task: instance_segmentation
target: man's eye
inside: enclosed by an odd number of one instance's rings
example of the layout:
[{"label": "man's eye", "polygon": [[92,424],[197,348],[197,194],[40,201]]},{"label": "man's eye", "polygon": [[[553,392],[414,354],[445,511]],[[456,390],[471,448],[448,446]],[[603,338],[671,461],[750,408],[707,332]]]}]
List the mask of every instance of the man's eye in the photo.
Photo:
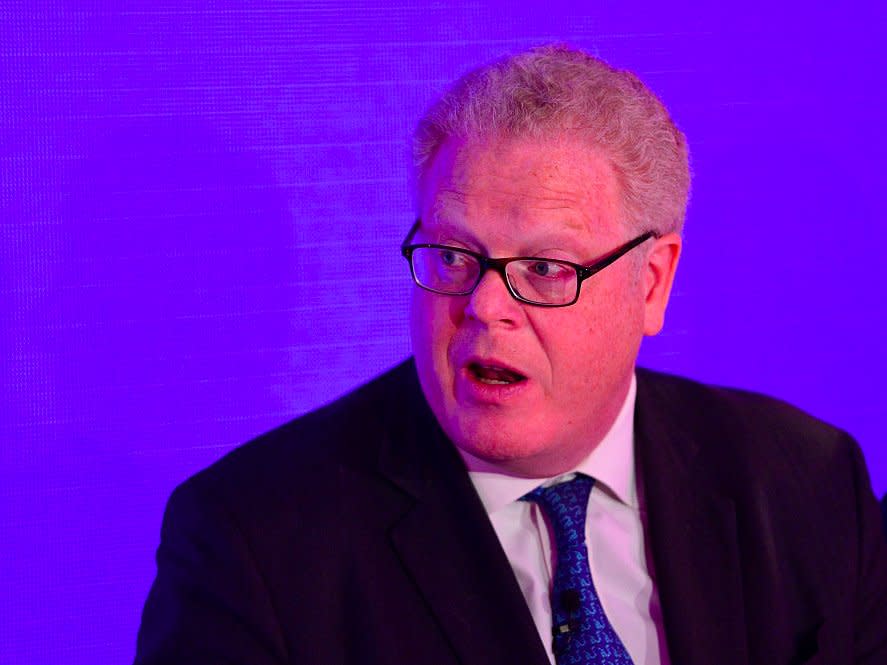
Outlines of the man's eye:
[{"label": "man's eye", "polygon": [[465,264],[466,258],[462,253],[451,250],[440,250],[439,257],[442,264],[448,267],[459,267]]},{"label": "man's eye", "polygon": [[531,274],[536,277],[557,278],[566,276],[569,271],[565,266],[552,262],[539,260],[533,262],[529,267]]},{"label": "man's eye", "polygon": [[533,264],[531,269],[533,273],[539,276],[547,276],[551,272],[552,268],[550,263],[540,261]]}]

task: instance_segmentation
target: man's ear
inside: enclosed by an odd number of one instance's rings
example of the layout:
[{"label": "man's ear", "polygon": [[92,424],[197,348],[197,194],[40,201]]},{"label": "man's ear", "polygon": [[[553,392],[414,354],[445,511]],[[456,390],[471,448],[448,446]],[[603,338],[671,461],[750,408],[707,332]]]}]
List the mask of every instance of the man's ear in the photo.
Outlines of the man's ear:
[{"label": "man's ear", "polygon": [[665,314],[682,247],[682,239],[678,234],[671,232],[655,240],[654,246],[647,255],[643,269],[642,280],[645,298],[644,335],[654,335],[659,333],[663,326]]}]

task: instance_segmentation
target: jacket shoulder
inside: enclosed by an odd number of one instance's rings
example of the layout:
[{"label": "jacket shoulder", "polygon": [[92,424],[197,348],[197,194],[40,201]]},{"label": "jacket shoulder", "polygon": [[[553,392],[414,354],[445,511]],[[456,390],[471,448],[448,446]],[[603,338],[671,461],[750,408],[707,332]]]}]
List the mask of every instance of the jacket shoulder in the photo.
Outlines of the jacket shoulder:
[{"label": "jacket shoulder", "polygon": [[827,449],[850,438],[845,431],[814,416],[783,400],[748,390],[706,384],[686,378],[638,368],[639,399],[647,403],[655,403],[657,411],[682,424],[684,428],[701,429],[710,432],[720,431],[724,434],[743,434],[752,442],[759,440],[779,440],[788,445],[802,445],[809,452],[818,448]]},{"label": "jacket shoulder", "polygon": [[302,501],[325,482],[335,482],[344,469],[368,470],[375,467],[381,446],[402,427],[404,419],[411,409],[422,408],[422,398],[412,361],[406,361],[334,401],[271,430],[233,449],[211,465],[192,476],[179,486],[174,494],[195,492],[209,497],[239,504],[285,505],[297,500]]},{"label": "jacket shoulder", "polygon": [[640,428],[656,440],[665,431],[676,449],[688,455],[698,455],[698,460],[703,461],[713,483],[741,491],[738,486],[769,488],[789,482],[797,482],[803,485],[819,482],[827,483],[837,469],[846,469],[864,464],[858,444],[844,431],[782,400],[747,390],[709,385],[688,379],[641,369],[638,373],[638,412],[641,417]]}]

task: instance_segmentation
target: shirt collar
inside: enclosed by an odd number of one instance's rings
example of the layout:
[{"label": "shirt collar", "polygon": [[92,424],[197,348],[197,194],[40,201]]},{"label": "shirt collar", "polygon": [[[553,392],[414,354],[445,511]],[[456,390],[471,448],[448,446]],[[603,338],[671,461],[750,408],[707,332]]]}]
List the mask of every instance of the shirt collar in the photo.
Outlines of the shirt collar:
[{"label": "shirt collar", "polygon": [[514,477],[498,471],[489,464],[460,449],[460,453],[467,466],[470,478],[488,514],[492,514],[517,500],[538,486],[556,484],[579,472],[595,478],[596,484],[623,503],[633,508],[638,508],[634,458],[634,416],[636,393],[636,378],[633,374],[625,400],[612,425],[601,441],[584,460],[569,472],[545,479]]}]

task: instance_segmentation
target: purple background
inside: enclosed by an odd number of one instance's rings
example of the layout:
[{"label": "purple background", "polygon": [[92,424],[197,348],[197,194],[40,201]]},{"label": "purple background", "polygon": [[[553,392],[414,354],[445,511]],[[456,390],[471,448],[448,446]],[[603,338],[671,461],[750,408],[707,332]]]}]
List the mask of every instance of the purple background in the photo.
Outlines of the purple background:
[{"label": "purple background", "polygon": [[884,2],[828,10],[807,2],[689,11],[658,2],[497,3],[359,2],[246,3],[161,0],[141,3],[1,3],[0,8],[0,503],[0,663],[125,662],[132,658],[140,609],[152,578],[162,507],[172,487],[240,442],[333,398],[407,356],[408,268],[396,249],[413,216],[408,181],[408,136],[419,114],[441,87],[468,67],[511,50],[550,40],[569,40],[641,75],[663,98],[690,139],[695,176],[685,251],[665,332],[644,346],[642,364],[699,378],[773,393],[847,429],[862,442],[877,493],[887,491],[887,455],[883,447],[887,365],[884,349],[887,248],[885,241]]}]

